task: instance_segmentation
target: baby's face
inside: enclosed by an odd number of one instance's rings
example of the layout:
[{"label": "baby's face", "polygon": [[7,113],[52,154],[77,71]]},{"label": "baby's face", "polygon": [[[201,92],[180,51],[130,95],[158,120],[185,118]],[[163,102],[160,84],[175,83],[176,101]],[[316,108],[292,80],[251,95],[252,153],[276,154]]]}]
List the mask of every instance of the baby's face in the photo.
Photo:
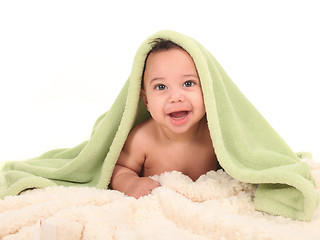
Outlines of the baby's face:
[{"label": "baby's face", "polygon": [[149,56],[146,62],[144,77],[144,89],[141,90],[141,95],[143,100],[153,119],[165,129],[177,134],[185,133],[199,123],[205,114],[205,110],[201,86],[195,65],[189,54],[185,51],[179,48],[173,48],[173,49],[152,53]]}]

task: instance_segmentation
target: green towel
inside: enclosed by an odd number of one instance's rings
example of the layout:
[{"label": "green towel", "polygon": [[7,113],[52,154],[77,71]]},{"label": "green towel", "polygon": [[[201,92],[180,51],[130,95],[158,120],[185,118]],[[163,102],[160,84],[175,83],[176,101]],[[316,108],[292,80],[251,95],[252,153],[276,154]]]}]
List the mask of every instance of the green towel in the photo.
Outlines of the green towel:
[{"label": "green towel", "polygon": [[0,180],[1,191],[0,196],[2,198],[8,195],[15,195],[26,189],[59,185],[68,186],[92,186],[100,188],[107,188],[115,165],[120,152],[129,133],[133,126],[150,117],[139,96],[143,69],[146,56],[151,48],[150,43],[156,38],[168,39],[183,47],[193,58],[201,81],[210,133],[215,151],[220,164],[227,173],[237,180],[258,185],[254,201],[256,209],[262,211],[295,219],[310,221],[318,202],[313,179],[306,163],[301,162],[299,158],[239,90],[216,60],[203,46],[193,39],[179,33],[171,31],[160,31],[147,39],[137,51],[130,76],[109,111],[97,119],[90,140],[70,149],[61,149],[50,151],[39,157],[23,161],[16,161],[6,162],[1,171]]}]

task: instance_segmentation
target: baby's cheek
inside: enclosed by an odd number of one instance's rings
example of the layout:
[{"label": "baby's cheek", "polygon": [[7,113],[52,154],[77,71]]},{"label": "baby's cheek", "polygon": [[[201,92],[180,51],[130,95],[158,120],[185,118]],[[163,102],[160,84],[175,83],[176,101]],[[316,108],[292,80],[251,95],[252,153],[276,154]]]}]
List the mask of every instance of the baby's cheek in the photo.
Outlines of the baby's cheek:
[{"label": "baby's cheek", "polygon": [[154,112],[158,112],[162,110],[161,105],[159,101],[154,100],[149,102],[149,107],[150,111]]}]

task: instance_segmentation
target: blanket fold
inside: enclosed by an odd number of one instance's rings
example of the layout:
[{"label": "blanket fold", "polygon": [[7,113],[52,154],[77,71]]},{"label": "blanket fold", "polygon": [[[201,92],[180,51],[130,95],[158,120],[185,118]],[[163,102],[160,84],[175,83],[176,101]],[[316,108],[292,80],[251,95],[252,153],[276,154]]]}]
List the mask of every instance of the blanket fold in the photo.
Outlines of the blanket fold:
[{"label": "blanket fold", "polygon": [[146,57],[151,48],[150,42],[157,38],[168,39],[178,44],[188,52],[194,61],[200,78],[204,99],[209,129],[215,151],[220,164],[229,175],[240,181],[258,185],[254,202],[257,210],[263,211],[273,214],[308,221],[312,219],[313,213],[318,203],[318,196],[315,190],[314,182],[307,164],[301,161],[285,142],[240,91],[213,56],[199,43],[192,38],[176,32],[165,30],[156,33],[145,40],[137,51],[130,76],[109,111],[98,118],[93,128],[92,134],[90,139],[73,148],[52,150],[36,158],[23,161],[13,161],[7,162],[3,165],[0,176],[0,197],[19,194],[23,190],[33,188],[42,188],[55,185],[72,186],[91,186],[101,188],[107,188],[115,165],[121,150],[132,127],[150,117],[140,98],[141,79]]}]

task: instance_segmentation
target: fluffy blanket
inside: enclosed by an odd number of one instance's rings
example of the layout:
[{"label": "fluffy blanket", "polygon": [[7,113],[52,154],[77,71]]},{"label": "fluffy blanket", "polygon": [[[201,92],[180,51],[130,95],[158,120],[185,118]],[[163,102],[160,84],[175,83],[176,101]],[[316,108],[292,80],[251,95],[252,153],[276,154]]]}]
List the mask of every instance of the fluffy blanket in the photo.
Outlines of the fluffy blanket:
[{"label": "fluffy blanket", "polygon": [[[175,239],[223,239],[227,240],[252,239],[266,240],[272,239],[297,240],[313,240],[320,239],[320,207],[317,208],[311,222],[303,222],[278,216],[278,217],[256,211],[253,204],[253,197],[256,189],[255,185],[242,183],[232,178],[220,169],[218,172],[211,171],[201,177],[195,182],[186,176],[178,172],[166,173],[155,178],[162,183],[161,187],[153,191],[151,195],[143,197],[137,200],[114,190],[103,190],[95,188],[59,187],[50,187],[40,190],[27,191],[18,196],[10,196],[0,203],[0,238],[4,240],[29,240],[44,239],[48,240],[61,239],[69,240],[78,239]],[[320,165],[310,162],[311,171],[316,180],[317,194],[320,194]]]}]

